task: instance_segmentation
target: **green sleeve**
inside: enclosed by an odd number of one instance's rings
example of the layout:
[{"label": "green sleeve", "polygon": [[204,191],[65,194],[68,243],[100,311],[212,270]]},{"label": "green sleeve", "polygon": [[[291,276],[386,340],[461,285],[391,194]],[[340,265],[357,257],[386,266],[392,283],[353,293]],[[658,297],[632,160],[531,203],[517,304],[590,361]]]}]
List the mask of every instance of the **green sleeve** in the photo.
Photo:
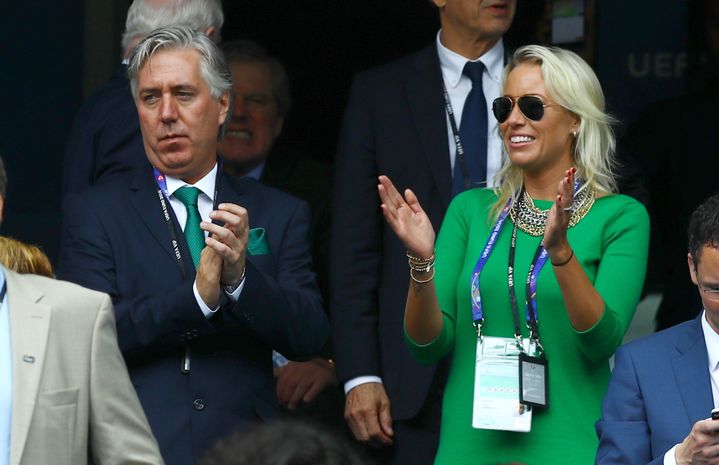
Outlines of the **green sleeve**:
[{"label": "green sleeve", "polygon": [[642,291],[645,276],[649,241],[649,219],[646,210],[640,203],[625,197],[628,201],[615,210],[605,224],[605,229],[602,236],[603,242],[602,258],[598,268],[594,286],[605,303],[604,313],[598,322],[590,329],[577,333],[583,353],[591,360],[596,361],[605,360],[612,356],[621,343],[635,311]]},{"label": "green sleeve", "polygon": [[475,210],[474,205],[478,197],[492,191],[471,190],[457,196],[451,203],[441,226],[436,245],[435,286],[440,306],[443,316],[443,324],[441,332],[433,341],[422,345],[418,344],[408,336],[405,329],[405,338],[411,353],[420,363],[433,363],[438,361],[452,350],[454,343],[454,337],[457,309],[457,282],[461,273],[466,253],[470,216],[466,213]]}]

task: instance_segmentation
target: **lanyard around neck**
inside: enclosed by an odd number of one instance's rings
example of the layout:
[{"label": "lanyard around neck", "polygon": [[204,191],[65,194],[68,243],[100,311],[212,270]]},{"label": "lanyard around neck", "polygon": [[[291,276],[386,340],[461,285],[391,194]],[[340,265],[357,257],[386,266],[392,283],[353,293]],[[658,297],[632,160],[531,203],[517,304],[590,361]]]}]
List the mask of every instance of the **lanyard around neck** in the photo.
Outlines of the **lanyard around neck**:
[{"label": "lanyard around neck", "polygon": [[[473,323],[481,336],[481,327],[484,322],[484,314],[479,285],[480,276],[497,241],[502,228],[512,207],[512,199],[510,198],[501,212],[494,226],[491,231],[484,248],[473,270],[471,278],[471,298]],[[530,337],[538,342],[539,336],[538,327],[537,292],[537,284],[538,276],[548,260],[548,254],[541,241],[532,259],[526,281],[526,321],[530,331]],[[509,295],[513,313],[515,337],[520,338],[521,334],[518,306],[514,286],[514,265],[517,229],[516,224],[513,229],[510,245],[508,272]],[[575,196],[581,184],[577,180],[574,187]]]},{"label": "lanyard around neck", "polygon": [[[548,254],[541,241],[531,261],[526,281],[526,321],[527,325],[530,330],[530,340],[539,341],[537,304],[536,300],[537,290],[537,281],[539,274],[545,265],[548,259]],[[511,238],[508,265],[508,278],[509,296],[514,320],[515,338],[521,338],[521,331],[519,321],[519,313],[514,282],[515,253],[516,247],[517,226],[514,225]]]},{"label": "lanyard around neck", "polygon": [[[178,265],[182,273],[183,277],[186,277],[186,271],[175,229],[172,223],[172,219],[167,205],[170,197],[167,187],[167,183],[165,175],[156,168],[153,167],[153,172],[154,178],[158,187],[157,192],[158,198],[162,209],[163,215],[171,240],[171,246]],[[222,169],[223,169],[222,160],[218,158],[214,192],[213,205],[212,209],[216,210],[217,207],[218,193],[221,181]]]},{"label": "lanyard around neck", "polygon": [[465,190],[471,188],[471,180],[466,160],[464,156],[464,150],[462,145],[458,128],[456,122],[446,86],[443,81],[443,92],[445,103],[446,113],[447,113],[453,135],[453,139],[456,149],[455,163],[459,163],[463,177]]}]

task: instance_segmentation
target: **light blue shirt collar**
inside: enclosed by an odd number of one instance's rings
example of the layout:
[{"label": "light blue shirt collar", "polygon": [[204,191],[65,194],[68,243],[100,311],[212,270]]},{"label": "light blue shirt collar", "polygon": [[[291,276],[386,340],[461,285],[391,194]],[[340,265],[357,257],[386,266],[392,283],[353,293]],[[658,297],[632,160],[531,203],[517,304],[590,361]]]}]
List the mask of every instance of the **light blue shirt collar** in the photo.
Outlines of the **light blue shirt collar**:
[{"label": "light blue shirt collar", "polygon": [[440,38],[441,30],[437,34],[436,39],[437,49],[442,73],[445,79],[445,84],[453,88],[457,86],[463,75],[463,69],[468,61],[481,61],[485,66],[486,72],[490,78],[498,84],[501,83],[505,52],[502,40],[499,40],[492,48],[479,58],[471,60],[451,50],[443,45]]}]

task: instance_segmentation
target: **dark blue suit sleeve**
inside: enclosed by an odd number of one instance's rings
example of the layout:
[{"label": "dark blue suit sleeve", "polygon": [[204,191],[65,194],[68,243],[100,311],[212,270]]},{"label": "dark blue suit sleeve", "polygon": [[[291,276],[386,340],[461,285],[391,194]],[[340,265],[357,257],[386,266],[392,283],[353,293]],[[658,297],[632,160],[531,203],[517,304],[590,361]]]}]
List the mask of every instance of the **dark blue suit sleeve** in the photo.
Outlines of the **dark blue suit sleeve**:
[{"label": "dark blue suit sleeve", "polygon": [[[96,211],[102,207],[89,198],[70,193],[65,199],[61,259],[59,277],[111,295],[114,303],[120,348],[128,359],[149,349],[177,348],[192,340],[205,336],[237,339],[239,345],[247,344],[249,338],[262,341],[268,349],[274,348],[292,359],[306,359],[315,356],[327,339],[329,328],[311,268],[311,260],[307,243],[308,209],[303,203],[291,213],[290,219],[276,222],[285,226],[269,232],[279,236],[273,251],[277,261],[276,273],[265,271],[254,265],[252,256],[248,260],[246,284],[237,303],[226,302],[219,314],[207,319],[197,304],[193,291],[194,275],[188,276],[183,281],[173,263],[164,257],[165,251],[157,249],[156,242],[147,242],[144,250],[128,250],[126,238],[118,235],[136,233],[135,229],[121,232],[108,230],[122,227],[108,222],[113,215]],[[176,278],[165,276],[178,273]]]},{"label": "dark blue suit sleeve", "polygon": [[[123,353],[128,359],[150,347],[176,347],[184,344],[191,338],[216,332],[215,328],[204,316],[197,304],[192,290],[193,280],[187,279],[170,292],[162,288],[152,289],[152,279],[139,276],[119,276],[117,266],[118,254],[136,254],[151,263],[155,257],[149,243],[144,251],[124,251],[122,245],[112,244],[107,229],[110,225],[103,222],[95,209],[99,208],[95,203],[76,194],[68,194],[64,201],[63,233],[60,265],[58,277],[110,295],[113,301],[118,332],[118,342]],[[131,295],[123,290],[139,279],[147,281],[147,292]],[[169,272],[158,266],[155,271],[159,274]]]},{"label": "dark blue suit sleeve", "polygon": [[298,202],[297,208],[292,211],[283,231],[268,231],[268,234],[281,234],[281,241],[272,241],[279,244],[279,250],[272,250],[277,264],[276,276],[264,269],[259,262],[268,256],[248,256],[245,286],[236,304],[223,310],[225,322],[249,328],[265,344],[293,360],[307,360],[318,354],[328,339],[329,327],[313,271],[308,239],[309,210],[306,204]]},{"label": "dark blue suit sleeve", "polygon": [[596,465],[661,465],[663,461],[663,453],[658,457],[652,457],[650,430],[642,394],[639,385],[631,352],[622,346],[615,354],[615,365],[607,393],[603,402],[601,419],[596,423],[596,428],[599,439],[599,445],[596,460]]},{"label": "dark blue suit sleeve", "polygon": [[362,79],[355,79],[346,111],[335,164],[335,177],[333,197],[330,264],[331,308],[334,353],[337,364],[338,377],[344,382],[357,376],[370,375],[381,376],[378,329],[379,325],[378,296],[380,289],[380,266],[382,255],[382,222],[377,185],[378,176],[369,92]]}]

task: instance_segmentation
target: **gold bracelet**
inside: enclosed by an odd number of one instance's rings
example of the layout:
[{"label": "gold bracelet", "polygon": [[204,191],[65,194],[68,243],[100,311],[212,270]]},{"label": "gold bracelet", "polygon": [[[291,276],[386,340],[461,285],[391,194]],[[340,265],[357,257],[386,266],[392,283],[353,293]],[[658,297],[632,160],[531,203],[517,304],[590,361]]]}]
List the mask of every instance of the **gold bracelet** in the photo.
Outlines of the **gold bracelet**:
[{"label": "gold bracelet", "polygon": [[411,271],[429,272],[433,268],[435,260],[435,255],[434,250],[430,257],[426,259],[419,258],[414,256],[407,250],[406,254],[408,258],[408,265]]},{"label": "gold bracelet", "polygon": [[413,273],[415,270],[410,269],[410,276],[412,280],[416,283],[420,284],[424,284],[429,282],[434,278],[435,274],[435,270],[436,269],[432,268],[431,269],[427,271],[431,271],[431,275],[426,279],[425,280],[421,280],[416,278]]}]

